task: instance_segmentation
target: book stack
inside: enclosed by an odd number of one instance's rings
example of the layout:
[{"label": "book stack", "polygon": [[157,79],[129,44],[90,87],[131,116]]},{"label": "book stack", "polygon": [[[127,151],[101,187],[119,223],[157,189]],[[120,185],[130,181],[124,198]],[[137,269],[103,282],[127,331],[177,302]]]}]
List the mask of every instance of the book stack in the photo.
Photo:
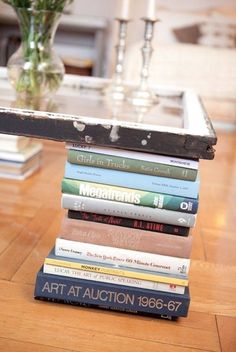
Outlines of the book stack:
[{"label": "book stack", "polygon": [[4,134],[0,134],[0,177],[9,179],[24,180],[36,171],[40,166],[41,155],[42,147],[42,143],[36,142],[29,138],[21,136],[10,135]]},{"label": "book stack", "polygon": [[35,298],[60,302],[103,308],[172,319],[187,316],[190,301],[188,278],[192,240],[191,229],[195,224],[198,205],[199,184],[198,171],[198,161],[140,152],[77,144],[67,144],[68,154],[62,186],[62,207],[68,210],[53,249],[45,259],[43,267],[37,275],[35,290]]}]

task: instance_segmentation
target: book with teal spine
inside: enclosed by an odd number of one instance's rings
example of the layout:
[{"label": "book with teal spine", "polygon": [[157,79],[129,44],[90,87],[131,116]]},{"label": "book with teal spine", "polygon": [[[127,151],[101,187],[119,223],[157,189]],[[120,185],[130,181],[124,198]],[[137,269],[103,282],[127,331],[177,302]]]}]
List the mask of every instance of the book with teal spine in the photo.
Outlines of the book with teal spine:
[{"label": "book with teal spine", "polygon": [[132,189],[116,186],[107,185],[96,183],[89,182],[67,178],[63,178],[61,186],[62,186],[62,193],[75,194],[73,195],[83,196],[91,198],[103,199],[133,204],[155,208],[171,210],[195,214],[197,213],[198,205],[198,199],[175,196],[164,194]]},{"label": "book with teal spine", "polygon": [[196,181],[190,181],[168,178],[141,174],[122,171],[112,170],[95,167],[85,166],[73,164],[67,161],[65,167],[65,178],[75,179],[78,180],[104,184],[129,188],[172,195],[197,199],[199,193],[200,181],[198,177]]}]

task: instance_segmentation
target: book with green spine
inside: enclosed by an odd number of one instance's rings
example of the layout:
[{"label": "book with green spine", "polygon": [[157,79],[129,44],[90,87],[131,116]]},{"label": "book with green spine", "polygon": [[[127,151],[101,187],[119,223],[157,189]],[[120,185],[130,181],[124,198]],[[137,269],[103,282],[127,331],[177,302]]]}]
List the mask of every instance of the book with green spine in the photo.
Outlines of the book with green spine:
[{"label": "book with green spine", "polygon": [[172,210],[182,212],[196,214],[198,207],[198,199],[187,198],[178,196],[174,196],[165,194],[150,192],[116,186],[112,186],[108,185],[89,182],[66,178],[63,178],[62,183],[62,193],[72,194],[92,198],[103,199],[120,202],[127,203],[155,208]]},{"label": "book with green spine", "polygon": [[[90,166],[129,172],[140,173],[149,175],[165,177],[185,180],[194,181],[196,180],[198,170],[185,167],[182,167],[168,164],[167,162],[163,163],[161,162],[156,162],[148,160],[132,158],[132,153],[130,157],[123,157],[118,155],[114,155],[92,152],[94,151],[87,151],[81,150],[69,149],[67,159],[70,163],[88,166]],[[161,156],[161,158],[165,158]]]}]

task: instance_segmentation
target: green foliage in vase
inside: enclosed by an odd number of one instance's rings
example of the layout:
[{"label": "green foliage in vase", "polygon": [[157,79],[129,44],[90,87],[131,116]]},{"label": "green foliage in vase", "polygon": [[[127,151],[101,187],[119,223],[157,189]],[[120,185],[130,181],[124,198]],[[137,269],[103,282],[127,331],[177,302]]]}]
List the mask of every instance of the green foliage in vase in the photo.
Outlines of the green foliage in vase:
[{"label": "green foliage in vase", "polygon": [[8,66],[9,77],[18,94],[33,97],[45,95],[58,89],[62,80],[64,72],[64,67],[61,61],[55,54],[52,47],[52,43],[57,26],[61,13],[66,5],[73,1],[67,0],[19,0],[5,0],[4,2],[12,6],[17,14],[21,32],[21,48],[9,59]]},{"label": "green foliage in vase", "polygon": [[62,12],[66,5],[70,4],[74,0],[4,0],[2,1],[10,5],[14,8],[21,8],[39,10]]}]

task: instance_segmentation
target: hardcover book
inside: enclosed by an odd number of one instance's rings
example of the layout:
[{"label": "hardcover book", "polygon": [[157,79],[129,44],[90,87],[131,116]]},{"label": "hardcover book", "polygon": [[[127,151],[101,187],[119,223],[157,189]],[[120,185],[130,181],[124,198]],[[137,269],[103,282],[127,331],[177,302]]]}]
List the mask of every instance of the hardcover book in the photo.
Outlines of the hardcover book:
[{"label": "hardcover book", "polygon": [[187,286],[183,295],[176,294],[125,286],[103,283],[75,278],[70,278],[44,273],[40,270],[36,279],[34,297],[38,298],[68,300],[71,302],[89,304],[101,305],[118,309],[131,310],[148,313],[169,315],[174,316],[187,316],[190,300],[190,296]]},{"label": "hardcover book", "polygon": [[99,223],[92,223],[80,220],[75,220],[65,217],[64,216],[59,232],[59,238],[75,241],[89,243],[93,244],[127,249],[176,257],[189,258],[190,256],[192,244],[192,234],[187,237],[168,235],[169,234],[158,233],[142,230],[138,230],[117,226],[115,227]]},{"label": "hardcover book", "polygon": [[95,167],[86,166],[78,165],[66,162],[65,171],[65,178],[104,184],[123,187],[136,189],[153,192],[179,196],[182,197],[194,198],[198,198],[200,182],[198,178],[196,181],[188,181],[155,176],[132,173],[123,171],[111,170]]},{"label": "hardcover book", "polygon": [[26,146],[26,147],[22,149],[18,152],[0,151],[0,160],[5,160],[19,162],[25,162],[29,159],[31,158],[42,150],[42,144],[38,142],[31,142],[31,143]]},{"label": "hardcover book", "polygon": [[61,203],[63,208],[67,209],[83,211],[101,214],[105,215],[118,216],[135,219],[142,220],[158,222],[166,224],[175,225],[181,226],[189,228],[194,226],[196,221],[196,214],[192,214],[162,209],[146,207],[127,203],[124,203],[101,199],[92,198],[79,196],[63,193]]},{"label": "hardcover book", "polygon": [[76,219],[79,220],[88,221],[107,224],[109,225],[126,227],[131,228],[138,230],[144,230],[154,232],[167,233],[167,234],[183,236],[188,236],[191,229],[186,227],[155,222],[150,221],[140,220],[116,216],[112,216],[103,214],[84,212],[85,211],[68,210],[68,218]]},{"label": "hardcover book", "polygon": [[66,147],[69,148],[67,159],[69,162],[81,165],[98,167],[123,171],[138,173],[156,176],[167,177],[186,180],[195,181],[197,176],[198,168],[198,161],[171,157],[132,151],[122,150],[117,149],[86,146],[80,147],[82,146],[75,147],[75,144],[71,144]]},{"label": "hardcover book", "polygon": [[188,277],[183,277],[178,275],[163,273],[158,272],[144,269],[140,269],[114,264],[102,263],[94,261],[78,259],[66,257],[55,255],[55,247],[48,255],[44,260],[44,264],[48,265],[52,265],[66,270],[67,268],[86,271],[86,272],[90,272],[111,275],[140,280],[153,281],[151,282],[171,284],[181,286],[188,286]]},{"label": "hardcover book", "polygon": [[123,286],[127,286],[144,288],[149,289],[166,292],[170,292],[180,294],[184,294],[185,290],[185,286],[178,285],[171,283],[165,283],[159,282],[128,277],[111,274],[108,274],[100,272],[83,270],[79,268],[74,268],[70,267],[70,263],[63,265],[56,265],[60,261],[64,261],[66,258],[58,256],[54,258],[54,264],[52,259],[53,255],[49,256],[45,260],[43,267],[43,272],[49,274],[69,277],[100,282],[104,282],[116,284]]},{"label": "hardcover book", "polygon": [[85,260],[89,260],[93,262],[97,262],[117,265],[140,269],[144,269],[157,272],[178,275],[186,277],[188,274],[190,263],[190,259],[162,255],[131,250],[121,248],[111,247],[75,241],[67,240],[57,237],[55,244],[55,254],[61,256]]},{"label": "hardcover book", "polygon": [[4,160],[0,160],[0,173],[8,173],[13,175],[21,175],[25,173],[29,170],[35,167],[39,166],[41,158],[41,153],[39,152],[25,162],[19,162]]},{"label": "hardcover book", "polygon": [[79,302],[74,302],[70,300],[66,299],[60,299],[45,297],[38,296],[34,299],[46,302],[51,302],[59,304],[66,304],[79,307],[84,307],[92,309],[98,309],[110,311],[114,311],[119,313],[136,315],[139,316],[151,317],[157,319],[173,321],[177,321],[178,320],[178,316],[173,316],[167,315],[147,313],[139,311],[131,310],[132,309],[127,310],[119,308],[119,309],[114,307],[95,304],[87,304]]},{"label": "hardcover book", "polygon": [[[21,149],[17,152],[0,150],[0,178],[3,178],[19,180],[24,180],[36,171],[40,166],[41,158],[42,144],[37,142],[29,142],[25,148]],[[23,138],[22,136],[18,138]],[[27,141],[29,139],[25,138]]]},{"label": "hardcover book", "polygon": [[144,161],[163,164],[164,165],[174,166],[179,167],[183,169],[198,170],[199,166],[199,161],[192,159],[186,159],[178,157],[174,157],[169,155],[163,155],[155,153],[145,153],[140,151],[132,150],[120,149],[109,147],[101,147],[93,145],[88,144],[72,143],[66,143],[65,147],[69,150],[83,151],[88,152],[104,155],[108,157],[113,156],[121,157],[123,159],[130,159],[140,161]]},{"label": "hardcover book", "polygon": [[0,134],[0,151],[13,152],[18,152],[22,149],[26,147],[31,141],[31,140],[32,139],[21,136],[17,136],[5,134]]},{"label": "hardcover book", "polygon": [[83,181],[75,179],[63,178],[62,183],[62,192],[82,196],[94,198],[103,199],[133,204],[155,208],[171,210],[188,213],[197,213],[198,205],[198,199],[175,196],[166,194],[143,191],[138,189],[134,189],[115,186]]}]

